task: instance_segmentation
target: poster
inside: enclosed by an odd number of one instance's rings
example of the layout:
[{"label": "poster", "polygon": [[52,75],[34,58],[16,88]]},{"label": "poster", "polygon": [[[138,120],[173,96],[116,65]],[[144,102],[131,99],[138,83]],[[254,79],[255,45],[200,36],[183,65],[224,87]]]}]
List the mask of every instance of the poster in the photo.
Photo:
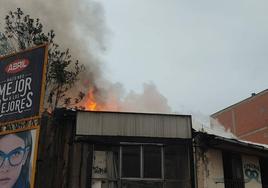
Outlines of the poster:
[{"label": "poster", "polygon": [[4,57],[0,59],[0,124],[11,123],[23,120],[28,120],[34,118],[40,117],[41,112],[42,108],[44,94],[46,66],[47,62],[47,48],[46,44],[41,46],[37,47],[21,52]]},{"label": "poster", "polygon": [[38,142],[39,132],[39,126],[32,126],[34,127],[23,129],[19,129],[0,133],[0,188],[34,188],[34,181],[35,169],[37,153]]}]

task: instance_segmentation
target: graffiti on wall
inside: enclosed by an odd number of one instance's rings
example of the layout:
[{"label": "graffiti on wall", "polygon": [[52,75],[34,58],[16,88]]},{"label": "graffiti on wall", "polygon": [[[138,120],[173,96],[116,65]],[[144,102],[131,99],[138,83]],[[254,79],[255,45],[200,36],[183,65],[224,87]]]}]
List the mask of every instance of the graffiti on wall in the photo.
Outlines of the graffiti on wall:
[{"label": "graffiti on wall", "polygon": [[260,171],[260,167],[257,165],[253,163],[245,163],[243,169],[244,167],[244,172],[245,178],[246,178],[250,181],[255,180],[260,183],[261,183],[260,175],[261,177]]},{"label": "graffiti on wall", "polygon": [[106,178],[107,176],[107,172],[106,157],[107,159],[106,152],[104,151],[94,151],[93,161],[92,172],[92,177],[95,178]]}]

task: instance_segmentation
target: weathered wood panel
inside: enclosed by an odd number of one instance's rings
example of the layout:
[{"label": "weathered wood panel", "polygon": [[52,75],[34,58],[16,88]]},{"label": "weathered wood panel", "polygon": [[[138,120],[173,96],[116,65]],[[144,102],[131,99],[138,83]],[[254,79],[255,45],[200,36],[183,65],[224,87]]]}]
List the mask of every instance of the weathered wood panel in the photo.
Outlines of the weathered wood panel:
[{"label": "weathered wood panel", "polygon": [[67,188],[69,181],[69,165],[70,151],[72,146],[71,141],[72,143],[72,138],[75,122],[69,121],[67,120],[61,123],[53,121],[52,117],[47,116],[43,116],[41,124],[40,132],[40,136],[37,160],[35,182],[35,187],[42,188],[48,188],[46,187],[55,188]]},{"label": "weathered wood panel", "polygon": [[74,143],[72,152],[71,153],[71,158],[70,162],[71,164],[70,168],[69,187],[72,188],[78,188],[76,187],[83,188],[88,188],[91,183],[90,182],[92,162],[93,150],[93,146],[89,144],[85,143]]}]

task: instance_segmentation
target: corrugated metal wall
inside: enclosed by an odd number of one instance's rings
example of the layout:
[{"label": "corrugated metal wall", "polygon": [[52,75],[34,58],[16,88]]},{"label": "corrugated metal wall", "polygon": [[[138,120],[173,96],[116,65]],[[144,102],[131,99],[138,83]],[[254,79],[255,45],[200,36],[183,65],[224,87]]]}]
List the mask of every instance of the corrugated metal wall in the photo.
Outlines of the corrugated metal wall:
[{"label": "corrugated metal wall", "polygon": [[94,135],[117,136],[132,136],[151,137],[174,138],[191,138],[191,116],[172,115],[152,114],[124,113],[110,112],[81,112],[83,111],[77,113],[76,134],[79,135]]}]

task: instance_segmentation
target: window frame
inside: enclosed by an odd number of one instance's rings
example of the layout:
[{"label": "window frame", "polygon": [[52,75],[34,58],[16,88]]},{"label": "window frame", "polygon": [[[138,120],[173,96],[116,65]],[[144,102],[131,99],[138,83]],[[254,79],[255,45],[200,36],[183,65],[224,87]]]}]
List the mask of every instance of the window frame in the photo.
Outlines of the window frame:
[{"label": "window frame", "polygon": [[[150,143],[124,142],[120,142],[117,146],[113,145],[114,146],[108,146],[108,148],[111,147],[117,147],[116,151],[118,152],[118,162],[117,166],[118,170],[118,177],[112,178],[92,178],[92,182],[94,180],[105,182],[107,183],[109,182],[113,182],[117,184],[118,188],[121,188],[124,181],[128,181],[133,182],[133,181],[146,182],[158,182],[161,184],[161,188],[166,188],[168,184],[172,183],[186,185],[188,184],[191,188],[192,186],[191,165],[191,160],[190,156],[191,154],[190,145],[185,146],[185,145],[181,143],[168,145],[167,144],[157,143]],[[184,153],[187,164],[188,171],[187,174],[187,178],[183,179],[184,178],[166,178],[165,175],[165,148],[172,145],[177,146],[178,146],[182,145],[187,152],[188,153]],[[145,178],[143,173],[144,169],[143,167],[144,165],[143,155],[144,147],[147,146],[156,146],[160,147],[161,151],[161,177],[159,178]],[[138,146],[140,149],[140,177],[123,177],[122,174],[122,148],[128,146]],[[96,151],[100,151],[99,149],[95,149],[95,146],[94,149],[93,153]],[[105,151],[107,150],[104,147]]]},{"label": "window frame", "polygon": [[[145,180],[151,181],[155,181],[159,180],[163,181],[164,179],[164,146],[163,144],[155,143],[131,143],[123,142],[125,143],[120,143],[119,150],[119,178],[123,180],[140,180],[147,181]],[[126,177],[122,176],[122,166],[123,168],[122,161],[123,155],[122,148],[125,147],[130,146],[139,146],[140,148],[140,177]],[[148,178],[144,177],[144,146],[156,146],[160,147],[161,151],[161,177],[159,178]]]}]

